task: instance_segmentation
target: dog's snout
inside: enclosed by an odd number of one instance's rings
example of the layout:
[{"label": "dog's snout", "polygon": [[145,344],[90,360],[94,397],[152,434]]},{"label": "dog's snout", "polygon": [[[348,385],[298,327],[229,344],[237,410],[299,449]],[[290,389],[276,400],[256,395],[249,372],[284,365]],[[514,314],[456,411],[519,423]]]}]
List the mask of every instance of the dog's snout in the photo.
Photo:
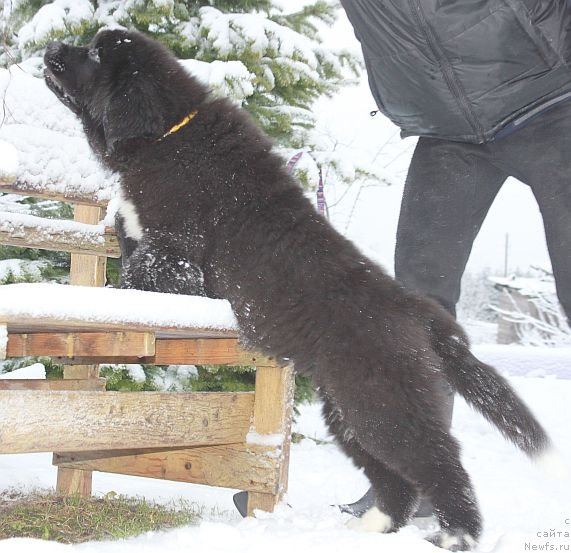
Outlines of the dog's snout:
[{"label": "dog's snout", "polygon": [[44,58],[44,62],[49,69],[54,73],[61,73],[65,70],[64,57],[64,52],[66,45],[61,42],[57,41],[50,41],[46,47]]}]

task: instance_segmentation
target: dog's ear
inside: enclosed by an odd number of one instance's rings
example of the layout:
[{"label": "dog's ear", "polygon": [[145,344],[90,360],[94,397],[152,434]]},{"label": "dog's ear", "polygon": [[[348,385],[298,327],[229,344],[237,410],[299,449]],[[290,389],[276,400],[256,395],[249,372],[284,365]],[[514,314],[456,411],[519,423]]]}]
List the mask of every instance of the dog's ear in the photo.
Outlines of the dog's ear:
[{"label": "dog's ear", "polygon": [[145,90],[138,89],[115,93],[108,103],[103,116],[103,126],[108,152],[112,151],[117,143],[126,140],[136,138],[159,138],[165,131],[165,118],[162,112],[163,104],[157,92],[150,86]]}]

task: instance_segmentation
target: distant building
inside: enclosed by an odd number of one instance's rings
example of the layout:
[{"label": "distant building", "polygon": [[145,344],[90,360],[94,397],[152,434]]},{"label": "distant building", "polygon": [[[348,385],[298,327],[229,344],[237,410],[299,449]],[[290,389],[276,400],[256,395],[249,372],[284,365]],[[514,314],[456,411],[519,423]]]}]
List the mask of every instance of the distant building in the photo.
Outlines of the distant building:
[{"label": "distant building", "polygon": [[496,288],[503,292],[498,310],[500,314],[497,339],[499,344],[524,343],[550,344],[559,334],[568,332],[566,323],[557,299],[554,281],[551,275],[547,274],[540,278],[514,277],[489,277]]}]

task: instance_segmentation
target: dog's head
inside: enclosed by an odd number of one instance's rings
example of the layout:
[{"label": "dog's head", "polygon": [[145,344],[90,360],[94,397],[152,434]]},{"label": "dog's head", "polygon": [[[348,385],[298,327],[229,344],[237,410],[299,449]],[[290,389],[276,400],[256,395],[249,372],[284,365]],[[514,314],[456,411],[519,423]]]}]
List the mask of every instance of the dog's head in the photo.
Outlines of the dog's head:
[{"label": "dog's head", "polygon": [[50,42],[44,55],[46,84],[68,108],[89,121],[89,125],[99,126],[104,136],[107,149],[111,150],[118,141],[134,138],[144,138],[157,139],[206,97],[206,90],[187,74],[172,53],[160,44],[139,33],[122,30],[105,30],[98,33],[90,45],[83,47],[77,47],[58,42]]}]

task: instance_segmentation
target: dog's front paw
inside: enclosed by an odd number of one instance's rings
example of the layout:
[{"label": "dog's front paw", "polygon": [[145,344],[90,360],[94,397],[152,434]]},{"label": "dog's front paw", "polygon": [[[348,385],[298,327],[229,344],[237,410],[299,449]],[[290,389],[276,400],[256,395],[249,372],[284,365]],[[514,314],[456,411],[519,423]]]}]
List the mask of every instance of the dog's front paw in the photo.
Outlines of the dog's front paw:
[{"label": "dog's front paw", "polygon": [[441,530],[440,531],[426,538],[430,542],[439,547],[447,550],[456,552],[459,551],[468,551],[473,549],[477,543],[475,539],[467,532],[460,530],[453,531]]}]

